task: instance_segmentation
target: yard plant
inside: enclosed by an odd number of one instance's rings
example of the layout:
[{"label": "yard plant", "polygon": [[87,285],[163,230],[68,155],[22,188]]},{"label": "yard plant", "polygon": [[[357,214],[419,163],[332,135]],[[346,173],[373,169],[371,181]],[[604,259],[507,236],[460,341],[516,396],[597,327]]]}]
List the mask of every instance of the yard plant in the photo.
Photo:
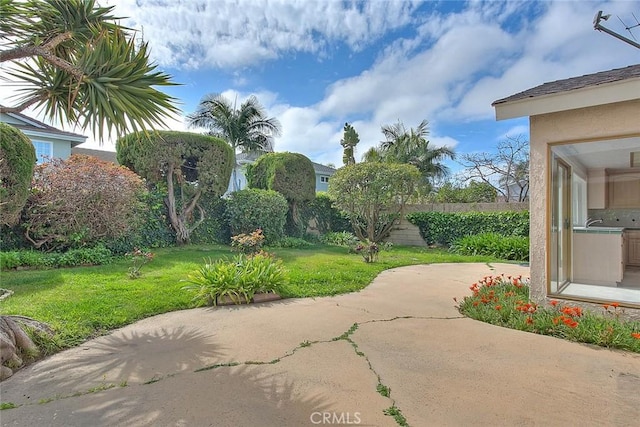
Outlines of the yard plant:
[{"label": "yard plant", "polygon": [[548,307],[529,301],[529,287],[527,281],[520,276],[502,276],[487,276],[470,286],[473,295],[465,297],[459,304],[460,312],[474,319],[497,325],[530,332],[558,337],[573,341],[626,350],[640,353],[640,321],[623,320],[623,310],[618,303],[604,304],[600,313],[586,310],[577,305],[551,300]]}]

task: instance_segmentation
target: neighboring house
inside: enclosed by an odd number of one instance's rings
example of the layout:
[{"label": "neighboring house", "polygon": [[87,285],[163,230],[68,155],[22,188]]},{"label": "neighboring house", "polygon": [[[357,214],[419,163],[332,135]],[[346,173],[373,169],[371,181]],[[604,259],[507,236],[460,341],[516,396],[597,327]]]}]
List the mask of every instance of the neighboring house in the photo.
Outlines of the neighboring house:
[{"label": "neighboring house", "polygon": [[531,297],[537,301],[549,297],[599,303],[616,302],[629,307],[640,308],[640,166],[640,64],[632,66],[551,82],[493,102],[498,120],[529,116],[530,125],[530,202],[531,228],[530,235]]},{"label": "neighboring house", "polygon": [[67,159],[72,154],[72,148],[86,141],[87,137],[82,135],[60,130],[20,113],[0,113],[0,122],[6,123],[11,125],[22,131],[32,142],[36,150],[37,162],[41,163],[53,158]]},{"label": "neighboring house", "polygon": [[73,147],[71,150],[71,154],[76,154],[81,155],[92,156],[100,159],[106,161],[117,164],[119,164],[117,160],[117,155],[115,151],[98,150],[79,147]]},{"label": "neighboring house", "polygon": [[[237,162],[235,177],[237,185],[236,189],[243,189],[247,187],[247,179],[245,173],[247,165],[253,163],[263,153],[255,152],[251,152],[247,153],[239,153],[236,157],[236,164]],[[313,162],[312,161],[316,177],[316,192],[326,192],[328,189],[329,178],[336,172],[336,169],[320,164]],[[234,188],[232,180],[234,179],[233,173],[231,179],[227,192],[228,193],[232,192]]]}]

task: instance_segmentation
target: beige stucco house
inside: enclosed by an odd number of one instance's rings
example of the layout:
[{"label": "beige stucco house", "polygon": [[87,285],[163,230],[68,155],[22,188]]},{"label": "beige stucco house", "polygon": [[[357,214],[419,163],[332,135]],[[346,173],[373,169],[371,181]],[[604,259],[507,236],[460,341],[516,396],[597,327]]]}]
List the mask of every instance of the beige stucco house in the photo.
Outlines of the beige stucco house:
[{"label": "beige stucco house", "polygon": [[530,126],[531,297],[539,301],[546,297],[598,303],[618,302],[629,307],[640,308],[640,64],[631,66],[547,83],[494,102],[497,120],[529,116]]}]

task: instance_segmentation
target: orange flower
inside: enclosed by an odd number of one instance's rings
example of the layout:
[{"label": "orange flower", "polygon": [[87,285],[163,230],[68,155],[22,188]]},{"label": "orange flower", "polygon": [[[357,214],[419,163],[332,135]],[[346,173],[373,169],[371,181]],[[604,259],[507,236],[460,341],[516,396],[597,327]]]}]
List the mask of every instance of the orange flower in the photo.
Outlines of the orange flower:
[{"label": "orange flower", "polygon": [[613,303],[610,304],[610,305],[615,308],[619,307],[619,303],[615,302]]},{"label": "orange flower", "polygon": [[499,309],[500,311],[502,307],[501,305],[497,305],[496,304],[495,309],[499,311]]},{"label": "orange flower", "polygon": [[532,316],[531,318],[530,316],[526,318],[526,323],[529,324],[533,324],[534,322],[532,318]]},{"label": "orange flower", "polygon": [[554,300],[552,300],[549,302],[551,306],[555,307],[558,303],[558,301]]},{"label": "orange flower", "polygon": [[473,306],[478,306],[479,305],[479,301],[474,301],[473,304]]},{"label": "orange flower", "polygon": [[631,336],[636,339],[640,339],[640,333],[631,333]]},{"label": "orange flower", "polygon": [[609,304],[603,304],[603,308],[606,310],[610,309],[609,308]]}]

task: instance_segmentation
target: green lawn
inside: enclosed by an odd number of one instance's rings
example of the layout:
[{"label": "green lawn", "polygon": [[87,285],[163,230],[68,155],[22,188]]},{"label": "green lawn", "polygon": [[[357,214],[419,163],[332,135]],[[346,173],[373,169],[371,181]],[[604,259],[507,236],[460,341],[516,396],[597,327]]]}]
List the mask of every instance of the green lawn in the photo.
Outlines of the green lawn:
[{"label": "green lawn", "polygon": [[[16,293],[0,304],[0,313],[24,315],[51,324],[58,332],[58,348],[76,345],[89,338],[153,315],[193,307],[192,294],[181,288],[187,284],[182,281],[208,257],[214,259],[232,255],[228,246],[190,246],[182,248],[158,249],[154,261],[144,266],[140,279],[130,279],[127,274],[130,261],[122,260],[103,266],[47,270],[14,271],[1,273],[2,288],[11,289]],[[330,246],[315,246],[303,249],[270,249],[282,260],[289,273],[289,283],[282,292],[282,297],[303,297],[333,295],[360,290],[366,286],[383,270],[406,265],[449,262],[489,262],[491,258],[461,256],[438,250],[402,247],[380,253],[379,262],[371,264],[364,263],[359,255],[348,254],[345,248]]]}]

